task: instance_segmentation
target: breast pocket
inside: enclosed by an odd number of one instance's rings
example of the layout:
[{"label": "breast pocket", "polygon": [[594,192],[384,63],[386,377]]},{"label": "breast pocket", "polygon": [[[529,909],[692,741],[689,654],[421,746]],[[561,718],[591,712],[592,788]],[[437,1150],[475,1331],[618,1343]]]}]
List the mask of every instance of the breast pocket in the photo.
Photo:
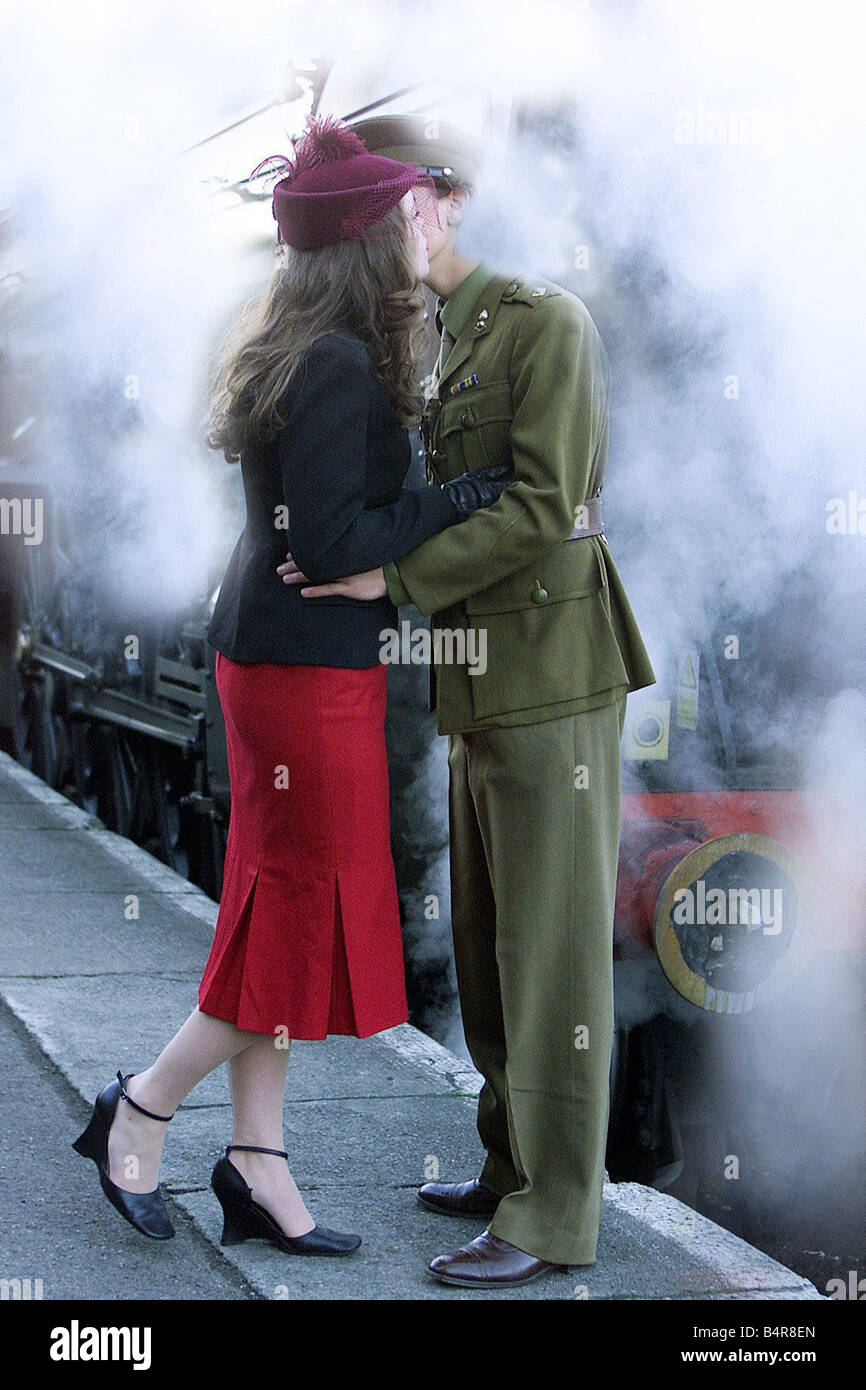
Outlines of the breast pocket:
[{"label": "breast pocket", "polygon": [[511,464],[511,426],[513,413],[510,388],[508,382],[493,382],[481,386],[471,387],[455,396],[447,398],[441,409],[439,428],[439,448],[447,454],[448,474],[452,478],[465,471],[475,471],[493,464]]}]

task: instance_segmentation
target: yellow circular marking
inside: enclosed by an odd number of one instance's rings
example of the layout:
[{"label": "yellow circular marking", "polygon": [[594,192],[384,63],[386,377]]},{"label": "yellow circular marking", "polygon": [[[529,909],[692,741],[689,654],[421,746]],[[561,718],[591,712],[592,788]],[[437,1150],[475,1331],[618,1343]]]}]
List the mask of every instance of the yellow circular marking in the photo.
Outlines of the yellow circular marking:
[{"label": "yellow circular marking", "polygon": [[[706,1011],[728,1014],[748,1012],[757,1004],[781,992],[796,976],[802,967],[809,948],[809,883],[802,865],[787,847],[765,835],[743,832],[709,840],[685,856],[672,870],[659,893],[654,916],[654,944],[661,965],[668,980],[682,997]],[[710,868],[728,854],[744,851],[767,858],[784,870],[794,884],[798,902],[797,922],[786,950],[767,977],[751,991],[717,990],[686,964],[671,918],[678,891],[692,886]]]},{"label": "yellow circular marking", "polygon": [[[638,746],[650,748],[657,745],[662,741],[664,730],[661,720],[655,715],[645,715],[635,721],[631,731],[633,737]],[[655,725],[655,731],[651,737],[642,735],[641,728],[648,724]]]}]

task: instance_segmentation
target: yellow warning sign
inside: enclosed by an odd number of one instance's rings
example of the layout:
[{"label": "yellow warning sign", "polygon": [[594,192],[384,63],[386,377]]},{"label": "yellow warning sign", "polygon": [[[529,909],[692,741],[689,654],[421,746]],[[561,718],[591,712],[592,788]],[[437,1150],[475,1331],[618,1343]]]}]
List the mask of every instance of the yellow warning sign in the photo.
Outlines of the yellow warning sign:
[{"label": "yellow warning sign", "polygon": [[687,653],[682,665],[680,676],[680,685],[687,687],[697,688],[697,682],[696,663],[692,653]]},{"label": "yellow warning sign", "polygon": [[699,699],[700,655],[696,649],[689,649],[684,654],[680,663],[676,703],[676,721],[679,728],[696,730],[698,725]]}]

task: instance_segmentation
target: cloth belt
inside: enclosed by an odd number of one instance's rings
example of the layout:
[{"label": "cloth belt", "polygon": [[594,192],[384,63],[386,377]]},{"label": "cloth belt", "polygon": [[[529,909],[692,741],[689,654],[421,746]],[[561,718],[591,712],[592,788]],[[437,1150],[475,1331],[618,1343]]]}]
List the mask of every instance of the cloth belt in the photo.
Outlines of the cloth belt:
[{"label": "cloth belt", "polygon": [[604,534],[604,527],[600,497],[594,497],[583,503],[580,509],[586,520],[586,525],[575,526],[570,536],[564,539],[571,540],[584,537]]}]

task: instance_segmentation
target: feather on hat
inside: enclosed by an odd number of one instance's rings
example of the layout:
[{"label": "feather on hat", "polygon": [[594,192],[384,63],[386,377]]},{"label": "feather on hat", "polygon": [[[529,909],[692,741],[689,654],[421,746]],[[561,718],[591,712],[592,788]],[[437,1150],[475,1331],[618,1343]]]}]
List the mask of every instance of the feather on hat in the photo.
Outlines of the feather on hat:
[{"label": "feather on hat", "polygon": [[359,238],[370,225],[384,217],[415,184],[430,182],[418,167],[370,153],[358,135],[337,117],[309,117],[306,129],[295,145],[293,156],[271,155],[253,169],[252,178],[273,161],[280,161],[285,172],[273,189],[272,210],[282,241],[299,250],[315,249],[348,238]]}]

